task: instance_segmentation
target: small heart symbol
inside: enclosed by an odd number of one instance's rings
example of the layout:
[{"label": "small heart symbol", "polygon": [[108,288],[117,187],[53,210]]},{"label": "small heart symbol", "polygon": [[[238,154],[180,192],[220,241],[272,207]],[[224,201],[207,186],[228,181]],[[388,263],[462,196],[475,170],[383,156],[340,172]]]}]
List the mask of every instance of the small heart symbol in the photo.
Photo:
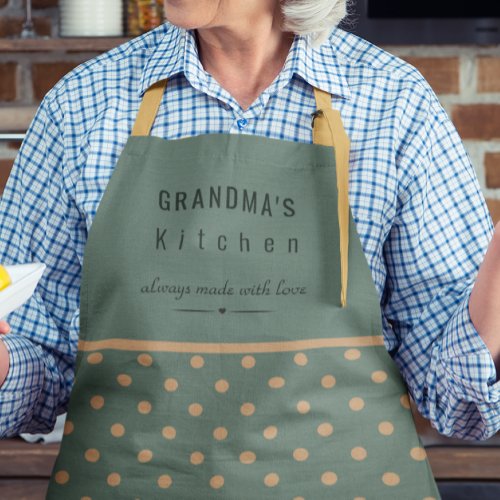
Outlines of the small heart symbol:
[{"label": "small heart symbol", "polygon": [[226,308],[220,308],[218,309],[221,314],[224,314],[226,312]]}]

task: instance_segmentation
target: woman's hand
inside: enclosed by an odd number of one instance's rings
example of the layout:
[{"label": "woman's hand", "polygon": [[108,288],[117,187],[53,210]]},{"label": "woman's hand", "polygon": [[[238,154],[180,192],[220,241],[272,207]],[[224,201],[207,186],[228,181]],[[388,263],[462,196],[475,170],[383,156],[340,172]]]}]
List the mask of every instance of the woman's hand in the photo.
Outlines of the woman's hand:
[{"label": "woman's hand", "polygon": [[482,263],[481,264],[469,300],[469,313],[473,324],[487,346],[491,352],[497,371],[497,381],[500,380],[500,222],[495,224],[494,233]]},{"label": "woman's hand", "polygon": [[[6,347],[1,339],[1,335],[0,336],[0,389],[8,373],[9,367],[9,355],[8,351]],[[10,325],[4,320],[0,320],[0,334],[6,334],[10,331]]]}]

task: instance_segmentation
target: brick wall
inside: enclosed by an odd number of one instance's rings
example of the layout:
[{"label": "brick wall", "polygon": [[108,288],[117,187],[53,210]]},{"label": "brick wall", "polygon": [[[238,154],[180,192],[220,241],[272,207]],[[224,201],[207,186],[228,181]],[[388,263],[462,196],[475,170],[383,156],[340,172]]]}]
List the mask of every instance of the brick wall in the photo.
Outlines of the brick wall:
[{"label": "brick wall", "polygon": [[[500,220],[500,46],[476,46],[470,45],[448,46],[384,46],[385,49],[403,58],[418,68],[428,80],[455,124],[470,155],[494,221]],[[15,107],[28,113],[35,109],[43,96],[63,75],[77,65],[98,54],[87,52],[63,53],[59,52],[17,53],[0,53],[0,122],[3,108]],[[58,17],[57,0],[33,0],[33,15],[37,32],[42,35],[58,36]],[[22,0],[0,0],[0,38],[20,32],[24,13]],[[0,143],[0,192],[20,143]]]}]

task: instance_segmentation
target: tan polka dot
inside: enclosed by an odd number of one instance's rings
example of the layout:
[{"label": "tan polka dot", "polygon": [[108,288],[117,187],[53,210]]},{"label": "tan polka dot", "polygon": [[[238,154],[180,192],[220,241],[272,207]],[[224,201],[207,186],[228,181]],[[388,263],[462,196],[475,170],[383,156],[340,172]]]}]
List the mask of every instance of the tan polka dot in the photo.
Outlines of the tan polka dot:
[{"label": "tan polka dot", "polygon": [[272,439],[276,438],[278,431],[277,427],[272,425],[267,427],[266,427],[263,432],[264,437],[267,439]]},{"label": "tan polka dot", "polygon": [[304,497],[300,496],[297,496],[292,499],[294,500],[305,500]]},{"label": "tan polka dot", "polygon": [[351,451],[351,457],[356,460],[360,461],[365,459],[367,455],[367,452],[365,448],[361,447],[354,447]]},{"label": "tan polka dot", "polygon": [[436,498],[432,496],[426,496],[428,497],[424,497],[423,500],[436,500]]},{"label": "tan polka dot", "polygon": [[137,404],[138,411],[142,414],[147,414],[151,412],[152,406],[150,402],[148,401],[142,401]]},{"label": "tan polka dot", "polygon": [[96,462],[99,460],[100,456],[100,454],[98,450],[94,448],[86,450],[86,451],[84,455],[86,460],[90,462]]},{"label": "tan polka dot", "polygon": [[252,415],[255,411],[255,406],[251,403],[248,402],[241,405],[240,410],[242,414],[243,415],[248,416]]},{"label": "tan polka dot", "polygon": [[301,366],[305,366],[308,362],[308,358],[306,354],[301,352],[294,355],[294,361],[297,365]]},{"label": "tan polka dot", "polygon": [[190,458],[190,462],[194,465],[198,465],[204,462],[204,454],[198,451],[194,451],[196,452],[191,453]]},{"label": "tan polka dot", "polygon": [[271,472],[273,473],[268,473],[264,478],[264,484],[269,487],[273,487],[277,485],[279,482],[279,476],[277,473]]},{"label": "tan polka dot", "polygon": [[256,361],[254,357],[250,355],[247,355],[242,358],[241,363],[243,367],[248,369],[254,367],[256,363]]},{"label": "tan polka dot", "polygon": [[387,421],[384,421],[379,423],[378,428],[379,433],[385,435],[391,435],[394,431],[394,426],[391,422]]},{"label": "tan polka dot", "polygon": [[310,403],[306,401],[302,400],[297,403],[297,411],[302,414],[308,413],[310,410]]},{"label": "tan polka dot", "polygon": [[120,437],[124,435],[125,431],[125,430],[124,426],[120,423],[116,423],[112,425],[110,430],[112,435],[116,437]]},{"label": "tan polka dot", "polygon": [[227,392],[229,388],[229,384],[227,380],[223,379],[219,379],[215,384],[215,390],[220,393],[222,393]]},{"label": "tan polka dot", "polygon": [[145,449],[143,450],[142,450],[138,453],[137,458],[139,462],[144,463],[151,461],[153,454],[151,450]]},{"label": "tan polka dot", "polygon": [[360,350],[358,349],[349,349],[345,351],[344,354],[345,359],[350,360],[356,360],[360,358],[361,354]]},{"label": "tan polka dot", "polygon": [[178,386],[178,381],[174,378],[166,378],[164,382],[164,389],[169,392],[173,392],[177,390]]},{"label": "tan polka dot", "polygon": [[176,429],[172,426],[164,426],[162,430],[162,435],[167,439],[174,439],[176,436]]},{"label": "tan polka dot", "polygon": [[408,394],[405,394],[400,397],[400,402],[403,407],[407,409],[410,409],[410,403]]},{"label": "tan polka dot", "polygon": [[363,409],[365,404],[363,399],[359,397],[353,397],[349,402],[349,406],[351,410],[356,411]]},{"label": "tan polka dot", "polygon": [[282,388],[285,384],[285,379],[282,377],[277,376],[269,379],[268,383],[269,387],[274,388]]},{"label": "tan polka dot", "polygon": [[200,355],[195,355],[191,357],[190,362],[192,368],[198,369],[203,367],[205,362],[203,357]]},{"label": "tan polka dot", "polygon": [[336,383],[336,380],[334,376],[329,374],[324,376],[323,376],[321,380],[321,385],[325,388],[329,388],[327,389],[334,387]]},{"label": "tan polka dot", "polygon": [[162,488],[168,488],[170,487],[172,483],[172,479],[170,475],[166,474],[162,474],[164,475],[160,475],[157,481],[158,486]]},{"label": "tan polka dot", "polygon": [[72,421],[66,419],[64,424],[63,433],[65,435],[71,434],[74,430],[74,425]]},{"label": "tan polka dot", "polygon": [[214,429],[213,433],[213,437],[217,440],[222,440],[226,439],[228,435],[228,431],[227,428],[221,426]]},{"label": "tan polka dot", "polygon": [[336,483],[337,481],[337,476],[334,472],[330,471],[326,471],[322,474],[321,478],[321,482],[326,485],[332,485]]},{"label": "tan polka dot", "polygon": [[215,475],[211,477],[210,482],[210,486],[215,489],[217,489],[221,488],[224,484],[224,479],[222,475]]},{"label": "tan polka dot", "polygon": [[95,409],[101,409],[104,405],[104,399],[103,397],[99,395],[96,395],[91,398],[90,403],[91,407]]},{"label": "tan polka dot", "polygon": [[69,480],[69,474],[68,472],[64,470],[61,470],[56,473],[54,478],[55,478],[56,483],[61,484],[66,484]]},{"label": "tan polka dot", "polygon": [[318,425],[317,430],[318,434],[324,437],[326,437],[332,434],[333,432],[333,427],[330,423],[326,422],[325,422]]},{"label": "tan polka dot", "polygon": [[379,370],[372,372],[371,379],[373,382],[378,383],[382,383],[386,381],[388,376],[386,372],[382,370]]},{"label": "tan polka dot", "polygon": [[129,386],[132,382],[132,377],[126,374],[119,374],[116,378],[118,383],[122,386]]},{"label": "tan polka dot", "polygon": [[399,475],[393,472],[387,472],[383,474],[382,479],[382,480],[386,485],[391,486],[395,486],[400,483],[400,479]]},{"label": "tan polka dot", "polygon": [[153,362],[153,359],[151,355],[144,353],[142,353],[138,355],[137,358],[138,363],[142,365],[143,366],[151,366]]},{"label": "tan polka dot", "polygon": [[80,500],[92,500],[91,497],[87,496],[82,496]]},{"label": "tan polka dot", "polygon": [[102,362],[103,358],[103,357],[102,353],[98,352],[93,352],[87,356],[87,362],[91,364],[98,364]]},{"label": "tan polka dot", "polygon": [[197,403],[191,403],[188,408],[188,412],[193,416],[198,416],[202,414],[203,410],[203,408],[201,404]]},{"label": "tan polka dot", "polygon": [[121,477],[120,474],[116,473],[110,473],[107,477],[107,481],[108,485],[113,486],[117,486],[119,485],[121,481]]},{"label": "tan polka dot", "polygon": [[250,451],[245,451],[240,454],[239,458],[241,463],[248,464],[254,463],[256,459],[256,455],[254,452]]},{"label": "tan polka dot", "polygon": [[352,500],[366,500],[366,497],[354,497],[354,499]]},{"label": "tan polka dot", "polygon": [[415,447],[411,449],[410,454],[410,455],[414,460],[421,461],[425,460],[427,455],[426,456],[426,451],[424,448],[420,447]]},{"label": "tan polka dot", "polygon": [[305,461],[309,457],[309,453],[307,449],[303,448],[296,448],[293,452],[293,456],[295,460],[300,461]]}]

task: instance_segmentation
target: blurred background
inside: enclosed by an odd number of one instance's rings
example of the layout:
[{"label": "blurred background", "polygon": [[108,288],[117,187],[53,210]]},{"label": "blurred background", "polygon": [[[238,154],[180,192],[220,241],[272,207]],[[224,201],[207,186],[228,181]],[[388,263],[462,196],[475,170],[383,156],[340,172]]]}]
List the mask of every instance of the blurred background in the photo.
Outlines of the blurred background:
[{"label": "blurred background", "polygon": [[[348,18],[340,26],[369,40],[417,67],[432,86],[461,136],[472,161],[494,222],[500,221],[500,2],[492,0],[459,1],[453,0],[420,0],[412,2],[397,0],[352,0]],[[25,133],[43,96],[62,76],[81,63],[165,22],[161,0],[0,0],[0,196]],[[500,500],[500,433],[486,441],[478,442],[449,438],[440,435],[419,415],[412,400],[411,406],[417,427],[444,500]],[[24,435],[0,441],[0,499],[44,499],[47,484],[58,449],[65,415],[60,415],[55,431],[49,435]],[[407,500],[413,500],[409,491]]]}]

